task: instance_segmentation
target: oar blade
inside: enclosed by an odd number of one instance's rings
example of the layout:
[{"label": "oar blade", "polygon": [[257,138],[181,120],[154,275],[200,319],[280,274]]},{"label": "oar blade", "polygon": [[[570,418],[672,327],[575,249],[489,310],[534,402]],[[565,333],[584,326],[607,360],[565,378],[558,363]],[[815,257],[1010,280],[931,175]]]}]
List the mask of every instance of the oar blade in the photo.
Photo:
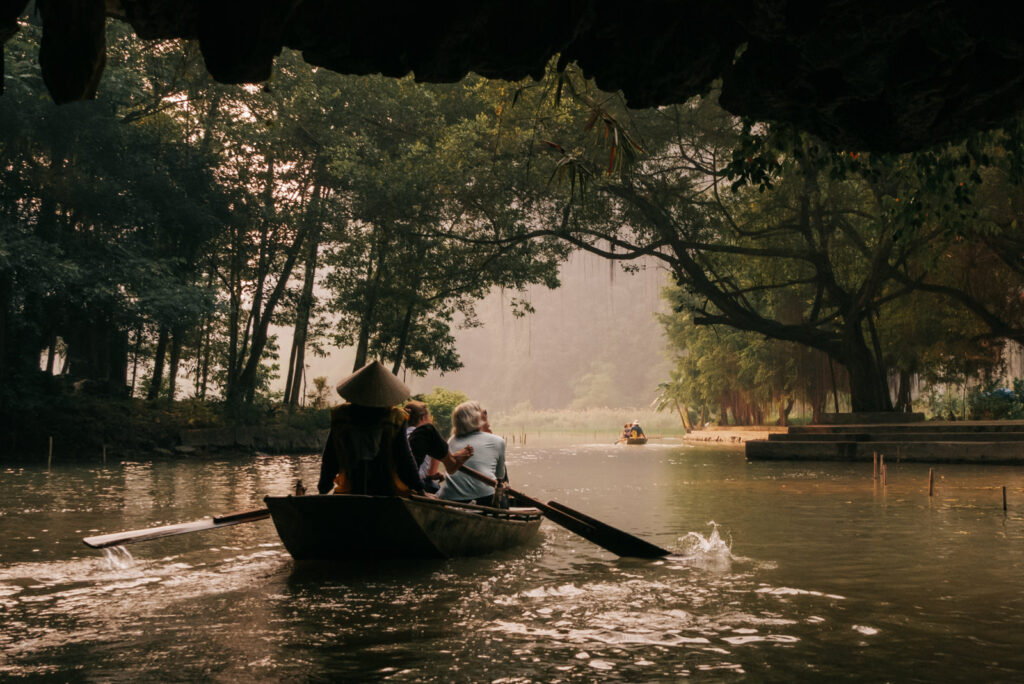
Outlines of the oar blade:
[{"label": "oar blade", "polygon": [[620,556],[642,558],[657,558],[671,555],[670,551],[649,542],[555,501],[548,501],[548,507],[585,525],[590,529],[589,533],[576,532],[592,542]]},{"label": "oar blade", "polygon": [[[546,504],[512,488],[508,488],[509,494],[518,500],[540,509],[545,516],[553,522],[605,549],[620,556],[643,558],[657,558],[669,555],[671,552],[554,501]],[[463,465],[461,470],[473,478],[492,486],[496,484],[494,479]]]},{"label": "oar blade", "polygon": [[264,519],[270,516],[268,509],[256,510],[176,524],[158,527],[114,533],[83,538],[85,544],[93,548],[102,548],[150,540],[210,529],[214,529]]}]

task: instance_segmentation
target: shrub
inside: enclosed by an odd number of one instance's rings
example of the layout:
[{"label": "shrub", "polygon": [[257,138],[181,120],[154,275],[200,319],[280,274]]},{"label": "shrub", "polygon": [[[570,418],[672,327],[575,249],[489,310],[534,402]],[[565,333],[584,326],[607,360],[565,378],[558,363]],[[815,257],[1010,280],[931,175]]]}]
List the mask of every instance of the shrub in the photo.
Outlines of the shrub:
[{"label": "shrub", "polygon": [[443,436],[450,434],[452,426],[451,417],[455,407],[461,403],[469,400],[468,396],[464,393],[435,386],[433,392],[423,395],[418,395],[414,398],[427,404],[433,417],[434,424]]},{"label": "shrub", "polygon": [[970,392],[968,398],[968,403],[971,419],[984,420],[1019,419],[1024,417],[1024,382],[1018,379],[1014,383],[1014,390],[1004,387],[997,387],[992,383],[973,388]]}]

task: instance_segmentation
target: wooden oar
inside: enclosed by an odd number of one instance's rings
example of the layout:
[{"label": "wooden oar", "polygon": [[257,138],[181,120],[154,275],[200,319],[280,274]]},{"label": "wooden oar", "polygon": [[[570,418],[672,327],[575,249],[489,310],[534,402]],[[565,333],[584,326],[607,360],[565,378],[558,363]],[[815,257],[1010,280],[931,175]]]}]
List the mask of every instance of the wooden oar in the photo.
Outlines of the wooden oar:
[{"label": "wooden oar", "polygon": [[166,526],[115,533],[84,538],[82,542],[93,548],[103,548],[199,531],[224,527],[265,519],[271,515],[266,508],[236,513]]},{"label": "wooden oar", "polygon": [[[656,558],[670,555],[671,552],[619,529],[553,501],[546,504],[508,486],[507,491],[515,498],[537,508],[551,521],[620,556],[644,558]],[[494,487],[497,483],[494,479],[464,465],[458,470],[479,481]]]}]

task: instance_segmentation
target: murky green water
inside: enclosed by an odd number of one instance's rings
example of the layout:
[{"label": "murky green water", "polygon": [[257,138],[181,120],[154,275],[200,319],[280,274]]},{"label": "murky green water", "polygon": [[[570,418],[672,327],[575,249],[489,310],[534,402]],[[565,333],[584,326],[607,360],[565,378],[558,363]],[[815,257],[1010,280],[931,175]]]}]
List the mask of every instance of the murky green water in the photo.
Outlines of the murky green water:
[{"label": "murky green water", "polygon": [[[927,497],[927,466],[890,463],[888,488],[873,483],[869,465],[747,463],[740,452],[654,444],[643,447],[523,447],[509,450],[512,484],[542,498],[554,498],[679,552],[657,563],[618,559],[546,521],[536,544],[481,559],[296,568],[267,521],[130,546],[133,559],[88,549],[78,540],[88,534],[184,521],[216,513],[259,507],[263,493],[286,493],[298,478],[315,483],[316,457],[258,457],[250,459],[73,465],[3,464],[0,477],[0,677],[75,680],[310,680],[579,681],[765,680],[1020,681],[1024,668],[1024,471],[1011,468],[940,466],[934,500]],[[1000,485],[1009,486],[1009,513],[1002,512]]]}]

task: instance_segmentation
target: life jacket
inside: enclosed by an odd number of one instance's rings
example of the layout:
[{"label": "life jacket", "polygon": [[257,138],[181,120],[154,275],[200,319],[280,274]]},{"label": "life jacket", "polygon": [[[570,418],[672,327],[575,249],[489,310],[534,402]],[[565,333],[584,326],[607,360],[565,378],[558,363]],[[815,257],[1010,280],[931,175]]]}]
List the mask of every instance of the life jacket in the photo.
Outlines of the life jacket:
[{"label": "life jacket", "polygon": [[405,439],[403,429],[407,419],[406,413],[398,408],[390,408],[374,421],[368,422],[358,413],[365,408],[346,403],[331,409],[331,428],[330,437],[339,460],[340,470],[335,479],[335,493],[347,493],[381,495],[403,495],[409,493],[409,489],[398,477],[395,471],[392,452],[395,439]]}]

